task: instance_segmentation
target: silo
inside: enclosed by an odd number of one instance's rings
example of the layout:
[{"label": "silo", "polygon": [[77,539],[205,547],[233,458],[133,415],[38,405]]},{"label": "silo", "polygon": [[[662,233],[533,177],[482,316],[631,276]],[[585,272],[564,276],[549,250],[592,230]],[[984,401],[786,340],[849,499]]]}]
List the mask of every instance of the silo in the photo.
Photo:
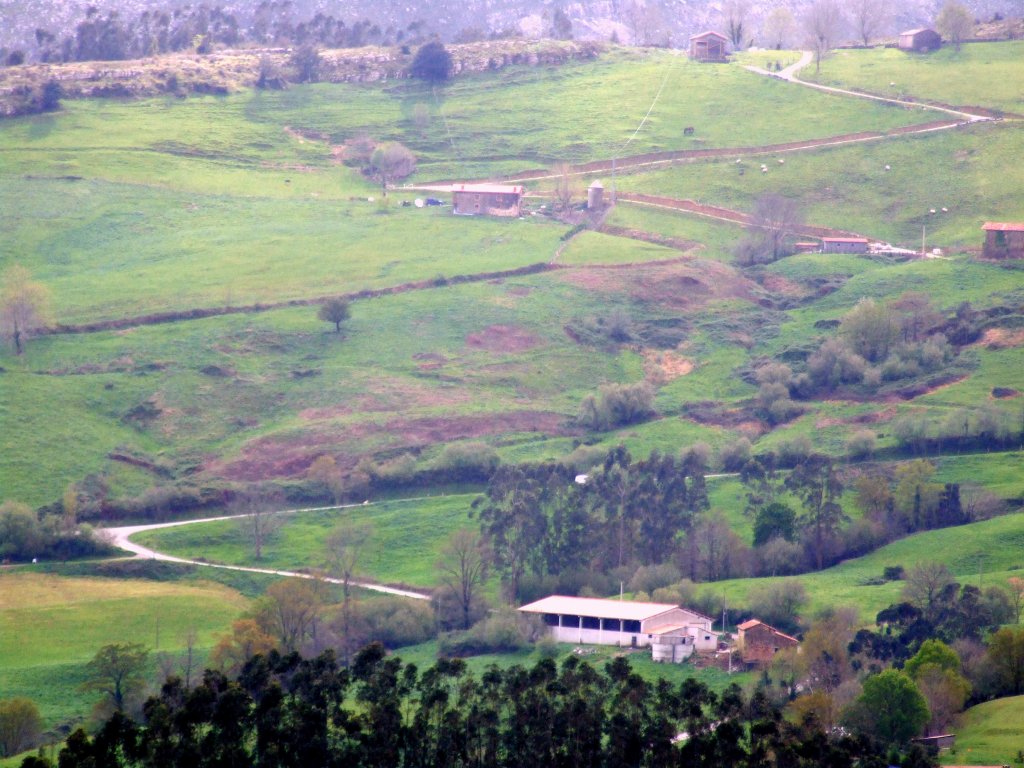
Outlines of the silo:
[{"label": "silo", "polygon": [[588,188],[588,202],[587,204],[588,210],[600,210],[604,206],[603,197],[604,188],[599,180],[595,180]]}]

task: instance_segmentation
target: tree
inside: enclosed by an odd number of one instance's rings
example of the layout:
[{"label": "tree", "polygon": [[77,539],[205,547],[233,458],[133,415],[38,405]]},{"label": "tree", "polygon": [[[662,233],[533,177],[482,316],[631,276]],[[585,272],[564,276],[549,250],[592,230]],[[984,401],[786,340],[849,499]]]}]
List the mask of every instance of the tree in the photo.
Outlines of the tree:
[{"label": "tree", "polygon": [[795,541],[795,534],[796,514],[791,507],[781,502],[772,502],[758,509],[754,524],[754,546],[762,546],[774,538],[781,538],[790,542]]},{"label": "tree", "polygon": [[348,301],[340,297],[334,297],[326,300],[319,308],[317,317],[322,321],[335,324],[336,329],[336,333],[340,333],[341,323],[350,318],[350,309]]},{"label": "tree", "polygon": [[1024,609],[1024,578],[1018,577],[1010,577],[1008,580],[1010,600],[1014,613],[1014,623],[1019,624],[1021,620],[1022,607]]},{"label": "tree", "polygon": [[144,674],[149,651],[139,643],[122,643],[103,646],[86,666],[89,677],[81,687],[85,690],[93,690],[102,692],[108,697],[106,701],[118,712],[123,712],[128,701],[143,689],[145,682]]},{"label": "tree", "polygon": [[220,637],[211,655],[212,665],[221,670],[236,673],[252,656],[268,654],[276,645],[274,638],[262,629],[253,618],[244,618],[233,621],[231,632]]},{"label": "tree", "polygon": [[858,35],[865,47],[881,32],[888,22],[889,4],[884,0],[855,0],[850,5],[852,20]]},{"label": "tree", "polygon": [[436,565],[441,583],[447,587],[455,597],[462,616],[462,629],[470,629],[473,608],[479,599],[479,592],[486,580],[488,558],[479,533],[466,529],[459,529],[452,534],[441,551],[441,556]]},{"label": "tree", "polygon": [[961,712],[971,691],[971,685],[959,672],[942,668],[933,664],[924,664],[913,678],[917,686],[927,703],[930,714],[928,732],[935,735],[945,733],[957,714]]},{"label": "tree", "polygon": [[807,601],[807,592],[802,582],[796,579],[787,579],[752,589],[749,596],[749,604],[756,608],[758,616],[771,625],[788,632],[796,631],[799,627],[799,614]]},{"label": "tree", "polygon": [[318,625],[323,607],[323,599],[317,581],[313,579],[285,578],[270,585],[266,591],[265,612],[262,616],[265,630],[272,631],[277,638],[282,649],[286,652],[300,651],[308,638],[315,643]]},{"label": "tree", "polygon": [[556,8],[553,14],[552,21],[552,25],[550,34],[553,39],[562,40],[573,40],[572,21],[561,8]]},{"label": "tree", "polygon": [[926,701],[912,680],[904,673],[893,669],[889,669],[867,679],[864,683],[863,690],[853,709],[852,718],[856,727],[867,732],[886,744],[904,745],[919,734],[930,718]]},{"label": "tree", "polygon": [[845,23],[841,4],[836,0],[814,0],[807,9],[803,21],[803,25],[814,54],[816,67],[816,73],[820,73],[821,60],[829,53],[842,33]]},{"label": "tree", "polygon": [[813,455],[795,467],[785,481],[785,485],[801,502],[803,511],[796,521],[809,538],[818,570],[823,568],[826,547],[843,522],[848,520],[839,503],[843,488],[838,472],[830,458],[820,455]]},{"label": "tree", "polygon": [[968,9],[963,5],[955,0],[947,0],[940,11],[936,19],[936,28],[945,38],[954,44],[956,51],[960,50],[961,43],[973,33],[973,19]]},{"label": "tree", "polygon": [[572,169],[570,164],[562,162],[557,164],[554,168],[554,172],[556,176],[555,196],[562,212],[567,212],[571,208],[573,199],[576,192],[575,185],[572,176]]},{"label": "tree", "polygon": [[27,505],[17,502],[7,501],[0,504],[0,559],[28,560],[41,553],[45,543],[45,535],[41,529],[38,513]]},{"label": "tree", "polygon": [[442,43],[436,39],[423,45],[417,50],[410,68],[410,72],[412,76],[426,81],[434,85],[444,82],[449,78],[452,72],[453,64],[451,55]]},{"label": "tree", "polygon": [[229,515],[239,516],[238,525],[243,535],[249,542],[252,548],[254,559],[258,561],[262,559],[264,546],[281,526],[281,519],[278,514],[284,504],[284,497],[278,488],[266,486],[243,491],[237,494],[228,506]]},{"label": "tree", "polygon": [[0,701],[0,758],[16,755],[34,746],[42,732],[42,720],[37,706],[29,698],[18,697]]},{"label": "tree", "polygon": [[896,314],[890,307],[876,302],[870,298],[863,298],[840,320],[839,333],[851,350],[871,363],[877,363],[885,360],[900,334],[900,327]]},{"label": "tree", "polygon": [[1013,695],[1018,695],[1024,693],[1024,628],[1011,628],[1007,627],[999,630],[993,635],[986,652],[986,658],[995,670],[1000,682],[1001,692]]},{"label": "tree", "polygon": [[918,610],[926,621],[934,623],[937,618],[938,609],[944,595],[950,587],[956,583],[946,564],[935,562],[927,562],[916,565],[907,572],[903,589],[901,594],[904,600]]},{"label": "tree", "polygon": [[397,142],[388,142],[377,145],[370,157],[369,173],[381,183],[382,194],[387,195],[387,187],[396,181],[407,177],[415,171],[416,165],[416,157],[408,148]]},{"label": "tree", "polygon": [[309,44],[304,44],[295,49],[291,56],[291,64],[296,69],[297,83],[313,83],[318,81],[320,68],[322,61],[320,54],[316,46]]},{"label": "tree", "polygon": [[14,346],[16,354],[22,354],[25,342],[32,334],[45,326],[50,320],[50,291],[40,283],[32,281],[30,272],[16,263],[5,271],[0,282],[0,336],[10,339]]},{"label": "tree", "polygon": [[863,472],[856,477],[853,483],[855,494],[855,504],[867,517],[874,521],[882,521],[891,510],[893,505],[893,494],[888,480],[883,474],[875,472]]},{"label": "tree", "polygon": [[747,23],[749,7],[746,0],[728,0],[721,6],[727,35],[734,50],[740,50],[744,47],[749,34]]},{"label": "tree", "polygon": [[791,11],[784,7],[776,7],[768,14],[763,23],[762,28],[763,43],[768,47],[778,50],[789,46],[797,33],[797,25]]},{"label": "tree", "polygon": [[802,222],[802,216],[799,206],[795,200],[775,193],[768,193],[757,197],[751,216],[749,228],[752,237],[760,240],[763,260],[774,261],[787,254],[786,242],[797,230]]},{"label": "tree", "polygon": [[321,455],[311,464],[306,474],[310,480],[321,485],[326,492],[330,493],[335,504],[339,504],[344,495],[345,488],[343,479],[334,457],[327,455]]},{"label": "tree", "polygon": [[341,579],[343,596],[341,619],[342,619],[343,651],[344,664],[348,666],[352,651],[352,581],[357,571],[360,561],[373,534],[373,526],[366,522],[343,521],[336,526],[329,535],[326,542],[327,557],[329,568],[334,575]]}]

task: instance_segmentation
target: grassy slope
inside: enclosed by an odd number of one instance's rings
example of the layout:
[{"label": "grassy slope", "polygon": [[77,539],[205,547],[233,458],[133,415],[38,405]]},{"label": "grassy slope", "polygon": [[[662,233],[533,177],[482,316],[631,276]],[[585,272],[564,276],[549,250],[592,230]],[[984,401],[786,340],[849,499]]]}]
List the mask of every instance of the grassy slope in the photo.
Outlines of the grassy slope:
[{"label": "grassy slope", "polygon": [[1010,765],[1014,763],[1022,746],[1020,725],[1024,720],[1024,695],[993,700],[970,708],[963,714],[956,730],[957,739],[955,750],[944,752],[940,757],[940,763],[947,765]]},{"label": "grassy slope", "polygon": [[[1022,551],[1024,544],[1024,514],[1018,513],[970,525],[925,532],[901,539],[863,557],[848,561],[821,572],[794,577],[803,583],[810,598],[809,612],[830,606],[847,605],[857,608],[866,622],[872,622],[876,613],[899,598],[901,582],[889,582],[878,585],[866,584],[868,580],[879,579],[886,566],[902,565],[907,569],[918,563],[941,561],[964,583],[978,583],[980,577],[984,585],[998,584],[1024,566]],[[710,589],[721,592],[737,604],[746,605],[751,590],[779,579],[740,579],[710,585]]]},{"label": "grassy slope", "polygon": [[[77,686],[86,679],[85,663],[106,643],[139,642],[153,650],[180,652],[187,631],[195,629],[198,636],[197,648],[204,651],[212,646],[214,634],[223,631],[249,602],[237,592],[219,585],[202,582],[190,585],[119,579],[73,578],[18,572],[0,574],[0,657],[5,661],[0,669],[0,688],[5,696],[28,696],[37,702],[48,727],[82,716],[96,698],[94,694],[77,690]],[[161,642],[156,646],[157,631]]]},{"label": "grassy slope", "polygon": [[325,568],[327,559],[323,543],[331,529],[344,520],[367,521],[374,532],[361,559],[359,573],[366,577],[390,583],[399,582],[422,588],[435,587],[434,560],[451,531],[474,526],[468,515],[474,495],[457,495],[406,502],[385,502],[366,507],[326,512],[303,513],[289,520],[265,548],[262,560],[256,562],[238,523],[228,521],[154,531],[136,536],[136,541],[156,549],[189,558],[203,557],[210,561],[273,568]]},{"label": "grassy slope", "polygon": [[[786,154],[782,166],[772,157],[753,157],[738,166],[734,160],[702,161],[620,178],[619,188],[675,197],[688,198],[745,211],[752,210],[755,198],[770,191],[798,200],[807,223],[848,230],[913,248],[920,248],[922,227],[926,225],[928,247],[980,247],[983,238],[979,228],[985,220],[1018,220],[1024,216],[1024,170],[1011,159],[1018,155],[1024,131],[1020,124],[999,123],[900,138]],[[758,170],[761,163],[769,165],[768,174]]]},{"label": "grassy slope", "polygon": [[[1020,63],[1024,53],[1024,42],[1013,41],[996,44],[965,44],[959,52],[950,46],[926,55],[910,54],[894,49],[848,50],[837,51],[822,63],[821,75],[816,79],[827,84],[854,88],[878,94],[929,100],[953,105],[986,107],[1019,113],[1024,112],[1024,96],[1020,88]],[[813,72],[808,68],[800,76],[813,79]]]}]

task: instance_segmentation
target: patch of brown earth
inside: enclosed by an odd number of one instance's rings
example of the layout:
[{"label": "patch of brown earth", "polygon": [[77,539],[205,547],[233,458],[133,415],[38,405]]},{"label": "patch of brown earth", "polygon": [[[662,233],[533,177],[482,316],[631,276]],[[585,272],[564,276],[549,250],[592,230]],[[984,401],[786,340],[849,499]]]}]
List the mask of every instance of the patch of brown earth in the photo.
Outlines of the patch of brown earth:
[{"label": "patch of brown earth", "polygon": [[590,291],[605,293],[625,293],[642,300],[655,302],[679,309],[700,307],[715,299],[734,298],[749,300],[760,288],[728,266],[717,262],[685,259],[639,265],[611,265],[568,268],[557,273],[559,278]]},{"label": "patch of brown earth", "polygon": [[[364,393],[345,402],[329,406],[305,409],[299,412],[299,416],[306,421],[324,420],[361,413],[388,413],[399,412],[412,408],[428,408],[459,405],[468,401],[471,397],[465,389],[453,387],[439,388],[406,380],[372,379],[363,385]],[[424,357],[445,359],[439,355],[433,356],[428,354]]]},{"label": "patch of brown earth", "polygon": [[659,386],[691,373],[694,367],[692,361],[672,351],[667,351],[651,349],[645,349],[641,352],[644,362],[644,369],[645,379],[655,386]]},{"label": "patch of brown earth", "polygon": [[980,339],[976,344],[983,346],[988,349],[993,350],[997,350],[1024,346],[1024,328],[1016,328],[1012,329],[1002,328],[988,328]]},{"label": "patch of brown earth", "polygon": [[764,288],[771,292],[782,296],[798,298],[805,296],[807,292],[802,285],[780,275],[768,273],[764,275],[761,281]]},{"label": "patch of brown earth", "polygon": [[558,413],[538,411],[511,411],[501,413],[448,417],[397,418],[384,423],[366,423],[346,425],[343,429],[328,431],[306,431],[284,435],[262,437],[248,442],[242,450],[240,457],[228,462],[213,461],[206,466],[207,471],[230,480],[250,482],[273,478],[301,477],[318,456],[328,453],[333,454],[343,471],[354,468],[360,457],[344,451],[343,446],[350,446],[360,440],[376,438],[389,451],[420,447],[457,440],[478,438],[498,434],[537,432],[554,436],[565,436],[575,434],[565,423],[564,416]]},{"label": "patch of brown earth", "polygon": [[537,346],[541,341],[536,335],[519,326],[505,325],[492,325],[480,331],[468,334],[465,341],[468,347],[496,352],[522,352]]}]

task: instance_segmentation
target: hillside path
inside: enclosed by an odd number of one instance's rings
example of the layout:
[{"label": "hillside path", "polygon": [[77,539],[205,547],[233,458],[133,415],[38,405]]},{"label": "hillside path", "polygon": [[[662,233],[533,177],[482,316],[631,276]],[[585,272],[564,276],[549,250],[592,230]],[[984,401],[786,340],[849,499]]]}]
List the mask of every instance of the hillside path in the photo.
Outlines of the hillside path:
[{"label": "hillside path", "polygon": [[[311,579],[316,578],[331,584],[343,584],[342,579],[320,576],[304,572],[229,565],[197,560],[182,558],[162,553],[131,541],[131,536],[148,531],[198,524],[245,518],[250,515],[233,515],[154,524],[101,528],[99,532],[110,537],[112,544],[131,553],[137,558],[228,570],[294,578]],[[430,600],[429,593],[394,587],[363,581],[350,581],[351,585],[372,591],[419,600]],[[273,514],[291,514],[307,512],[345,509],[368,506],[366,503],[345,505],[293,509],[280,511]]]},{"label": "hillside path", "polygon": [[803,51],[800,60],[777,72],[772,72],[753,65],[745,65],[745,69],[758,74],[783,80],[810,88],[830,93],[866,99],[908,107],[925,109],[951,115],[971,123],[980,122],[990,122],[994,118],[956,109],[950,107],[940,106],[912,100],[885,97],[865,92],[824,85],[803,80],[798,77],[798,73],[809,65],[815,59],[812,51]]}]

